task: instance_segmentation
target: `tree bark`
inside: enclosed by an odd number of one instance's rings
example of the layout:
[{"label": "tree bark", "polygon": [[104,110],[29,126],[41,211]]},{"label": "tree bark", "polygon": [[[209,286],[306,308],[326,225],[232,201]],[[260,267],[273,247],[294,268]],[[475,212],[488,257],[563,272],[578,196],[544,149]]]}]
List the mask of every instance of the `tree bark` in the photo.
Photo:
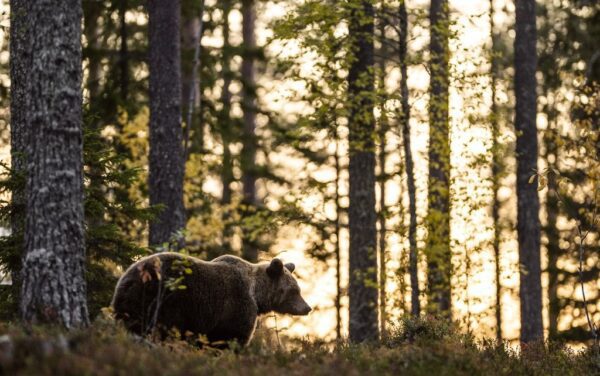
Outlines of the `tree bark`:
[{"label": "tree bark", "polygon": [[[221,205],[225,207],[231,204],[232,198],[232,192],[231,185],[234,179],[233,172],[233,157],[229,147],[233,134],[231,114],[231,94],[230,87],[232,79],[232,73],[230,68],[231,52],[231,46],[229,43],[230,28],[228,18],[231,11],[231,4],[230,0],[226,0],[222,2],[223,18],[222,32],[223,36],[222,63],[222,71],[223,85],[221,97],[222,108],[220,112],[220,125],[223,148],[223,164],[221,173],[222,189]],[[225,252],[231,252],[231,238],[233,234],[232,224],[230,222],[230,208],[225,208],[223,219],[224,223],[223,234],[223,247]]]},{"label": "tree bark", "polygon": [[375,158],[373,138],[374,127],[373,104],[372,96],[374,89],[374,48],[373,44],[374,28],[374,11],[371,1],[363,0],[355,0],[350,3],[349,30],[352,45],[351,54],[353,54],[348,76],[348,97],[350,108],[350,115],[348,120],[349,134],[349,228],[350,238],[349,261],[349,274],[350,282],[349,291],[350,313],[349,332],[351,342],[375,341],[379,336],[377,306],[378,300],[377,287],[377,259],[376,250],[377,238],[375,200]]},{"label": "tree bark", "polygon": [[335,142],[336,144],[334,160],[335,164],[335,208],[336,212],[335,223],[335,238],[336,236],[335,247],[336,275],[336,295],[335,299],[336,317],[336,339],[341,342],[342,339],[342,329],[341,306],[342,289],[341,282],[341,238],[340,240],[341,232],[341,220],[340,216],[342,211],[340,201],[340,175],[341,171],[339,151],[339,137],[336,123],[335,128]]},{"label": "tree bark", "polygon": [[495,302],[494,311],[496,322],[496,341],[502,341],[502,320],[501,301],[502,287],[501,283],[500,246],[501,229],[500,225],[499,210],[501,204],[499,200],[498,193],[500,187],[501,159],[499,140],[499,127],[497,115],[496,89],[498,73],[498,64],[496,56],[496,39],[494,17],[494,0],[490,0],[490,19],[491,53],[490,60],[491,66],[490,70],[491,88],[491,102],[490,115],[492,138],[492,196],[492,216],[494,231],[493,240],[492,240],[495,268]]},{"label": "tree bark", "polygon": [[450,167],[449,117],[448,113],[449,103],[449,49],[448,45],[449,37],[449,9],[447,0],[432,0],[430,11],[430,31],[431,35],[430,46],[430,56],[429,123],[429,174],[428,197],[429,202],[427,224],[428,233],[427,244],[428,278],[428,311],[433,314],[451,318],[451,288],[450,284],[452,272],[450,242]]},{"label": "tree bark", "polygon": [[82,114],[81,22],[82,16],[81,2],[74,0],[41,0],[33,2],[27,16],[30,20],[32,37],[30,82],[35,83],[29,90],[29,125],[31,132],[28,148],[27,215],[26,222],[21,295],[21,313],[24,321],[32,323],[50,322],[60,324],[69,329],[89,324],[86,300],[84,228],[83,191]]},{"label": "tree bark", "polygon": [[[201,44],[204,28],[203,29],[204,0],[199,3],[199,9],[190,10],[197,15],[185,19],[182,34],[182,70],[183,74],[182,85],[182,97],[184,100],[183,112],[185,116],[184,147],[184,163],[188,161],[190,153],[190,133],[201,133],[193,135],[195,140],[203,141],[203,132],[201,102],[201,95],[199,74],[200,64]],[[194,121],[194,115],[196,112],[200,115],[198,121]],[[202,145],[196,145],[195,150],[202,150]]]},{"label": "tree bark", "polygon": [[103,4],[99,2],[90,2],[88,10],[84,15],[84,27],[83,32],[86,38],[88,55],[87,79],[86,86],[88,90],[88,100],[91,106],[96,103],[95,99],[98,98],[100,88],[101,68],[101,58],[99,53],[100,47],[101,28],[99,26]]},{"label": "tree bark", "polygon": [[536,11],[535,0],[516,0],[516,35],[514,44],[515,58],[515,73],[514,82],[516,101],[515,128],[517,138],[516,143],[517,169],[517,199],[518,203],[517,226],[519,249],[520,279],[521,341],[525,343],[543,339],[542,306],[540,259],[540,236],[539,201],[536,184],[530,184],[529,179],[537,170],[538,147],[536,121],[536,69],[537,65],[536,42]]},{"label": "tree bark", "polygon": [[[169,242],[175,233],[185,227],[185,215],[183,201],[183,180],[184,174],[181,119],[180,58],[180,0],[165,1],[152,0],[148,1],[149,20],[149,59],[150,81],[150,146],[149,169],[149,193],[151,205],[163,205],[163,210],[150,224],[149,245],[158,245]],[[181,246],[182,240],[177,239]]]},{"label": "tree bark", "polygon": [[[256,161],[257,143],[255,131],[256,127],[256,90],[254,60],[256,51],[255,30],[255,0],[242,0],[242,29],[244,50],[241,71],[243,90],[242,106],[243,112],[243,133],[241,158],[244,212],[252,216],[256,208]],[[257,239],[253,239],[244,232],[242,239],[243,245],[243,255],[246,260],[253,262],[258,262],[258,254]]]},{"label": "tree bark", "polygon": [[119,28],[120,26],[119,35],[120,40],[119,59],[119,68],[120,78],[119,82],[120,90],[120,96],[123,103],[127,102],[129,87],[129,54],[127,40],[128,42],[128,28],[126,19],[126,15],[128,7],[128,0],[120,0],[119,5]]},{"label": "tree bark", "polygon": [[[556,194],[558,188],[555,173],[551,172],[547,174],[548,182],[548,187],[546,195],[546,204],[547,222],[545,228],[545,232],[547,239],[548,271],[548,316],[549,320],[548,325],[548,331],[549,339],[557,340],[558,334],[558,321],[560,314],[560,300],[558,295],[559,277],[560,271],[558,265],[558,260],[561,255],[560,240],[560,235],[557,226],[557,221],[559,214],[559,203]],[[556,143],[556,130],[550,122],[545,137],[546,159],[548,168],[558,170],[558,149]]]},{"label": "tree bark", "polygon": [[405,1],[401,0],[399,8],[400,36],[399,56],[401,77],[400,85],[401,95],[401,116],[400,120],[405,160],[405,167],[409,200],[409,231],[408,235],[409,241],[409,270],[411,289],[411,315],[417,318],[420,314],[420,291],[418,277],[418,253],[416,236],[417,228],[416,201],[416,191],[414,173],[414,165],[411,146],[410,125],[410,115],[409,94],[407,82],[407,49],[408,27],[408,20]]},{"label": "tree bark", "polygon": [[[30,86],[29,75],[31,71],[31,51],[32,37],[29,13],[31,2],[26,0],[10,0],[10,64],[11,92],[10,106],[11,120],[10,127],[11,149],[11,167],[15,176],[26,174],[27,163],[28,127],[28,121],[27,117],[30,110],[29,94]],[[22,214],[26,203],[26,191],[13,191],[11,199],[13,208],[10,225],[12,234],[20,237],[19,241],[22,241],[25,218]],[[17,302],[20,288],[20,280],[22,249],[17,253],[11,256],[11,272],[12,290]]]},{"label": "tree bark", "polygon": [[[379,36],[381,39],[380,53],[378,70],[379,76],[380,114],[378,132],[379,148],[378,153],[379,175],[379,206],[378,219],[379,225],[378,248],[379,272],[379,313],[380,321],[379,325],[382,339],[386,337],[386,327],[387,317],[386,307],[387,303],[386,294],[387,272],[386,241],[387,209],[385,201],[386,189],[386,184],[388,177],[385,171],[385,165],[387,157],[386,150],[386,134],[389,126],[385,106],[386,97],[385,86],[386,71],[385,73],[387,50],[385,40],[385,22],[383,17],[378,19]],[[385,4],[382,0],[381,6],[383,11],[385,11]]]}]

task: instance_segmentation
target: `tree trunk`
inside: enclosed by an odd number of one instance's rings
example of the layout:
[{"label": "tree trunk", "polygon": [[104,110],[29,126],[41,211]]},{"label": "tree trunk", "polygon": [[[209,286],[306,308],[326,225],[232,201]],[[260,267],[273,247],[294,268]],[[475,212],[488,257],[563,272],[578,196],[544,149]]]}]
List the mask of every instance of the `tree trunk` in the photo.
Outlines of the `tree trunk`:
[{"label": "tree trunk", "polygon": [[409,95],[407,81],[407,49],[408,27],[408,20],[405,1],[401,0],[399,8],[400,34],[400,42],[399,51],[401,79],[400,83],[401,97],[401,107],[402,111],[400,120],[405,158],[405,166],[409,199],[409,231],[408,235],[409,241],[409,269],[411,289],[411,315],[417,318],[420,314],[420,293],[418,277],[418,255],[416,235],[417,229],[416,200],[416,191],[414,173],[414,164],[412,155],[410,131],[410,116]]},{"label": "tree trunk", "polygon": [[500,186],[499,182],[501,170],[501,156],[499,148],[499,127],[497,115],[496,89],[498,73],[498,64],[496,56],[496,39],[494,19],[494,0],[490,0],[490,11],[491,55],[490,59],[491,65],[490,73],[491,85],[491,102],[490,115],[492,138],[492,193],[493,197],[492,202],[492,217],[494,229],[494,233],[492,242],[494,255],[495,271],[495,287],[496,287],[494,312],[496,321],[496,341],[502,341],[502,320],[501,301],[502,287],[501,282],[500,249],[500,243],[501,231],[499,215],[500,204],[498,194]]},{"label": "tree trunk", "polygon": [[452,272],[450,242],[450,152],[448,107],[449,109],[449,50],[448,46],[449,36],[449,9],[447,0],[432,0],[430,11],[430,31],[431,35],[430,48],[431,56],[430,60],[429,119],[430,126],[429,133],[429,175],[428,198],[429,202],[427,224],[428,233],[427,244],[428,278],[428,309],[430,313],[447,317],[451,317],[451,288],[450,283]]},{"label": "tree trunk", "polygon": [[[241,154],[241,158],[244,212],[250,215],[254,213],[256,205],[256,158],[257,146],[255,130],[256,126],[256,90],[254,66],[254,57],[256,52],[255,29],[255,0],[242,0],[242,11],[243,19],[242,23],[243,43],[244,47],[243,58],[241,69],[241,75],[243,86],[243,96],[242,100],[243,116],[243,148]],[[246,231],[244,231],[243,242],[243,255],[245,259],[251,262],[257,262],[258,256],[257,240],[246,235]]]},{"label": "tree trunk", "polygon": [[223,157],[221,177],[223,189],[222,191],[221,204],[225,209],[223,217],[224,224],[223,235],[223,242],[224,252],[228,253],[231,252],[231,239],[233,231],[232,225],[230,222],[230,214],[231,208],[226,207],[231,204],[232,198],[232,194],[231,185],[234,179],[233,172],[233,157],[229,147],[233,133],[231,115],[231,96],[230,87],[232,79],[232,73],[230,69],[231,49],[229,42],[229,36],[230,30],[228,18],[231,10],[231,2],[227,0],[222,2],[223,10],[223,19],[222,32],[223,36],[222,63],[222,69],[223,85],[221,97],[222,108],[220,112],[220,125],[223,148]]},{"label": "tree trunk", "polygon": [[342,338],[342,332],[341,303],[342,292],[341,281],[341,241],[340,237],[341,233],[341,220],[340,216],[341,212],[340,201],[340,193],[339,189],[340,185],[340,175],[341,171],[339,151],[339,137],[336,123],[335,136],[336,147],[335,150],[335,199],[335,208],[336,212],[335,225],[335,235],[336,239],[335,246],[336,274],[336,296],[335,300],[336,316],[336,339],[341,342]]},{"label": "tree trunk", "polygon": [[[378,249],[379,271],[379,304],[380,330],[382,339],[386,337],[386,304],[387,306],[386,295],[387,272],[386,263],[387,259],[386,254],[386,241],[387,209],[385,201],[387,175],[385,171],[386,156],[386,134],[389,126],[385,107],[386,96],[385,87],[385,80],[386,76],[385,67],[385,61],[387,54],[387,50],[385,40],[385,22],[383,16],[378,19],[379,33],[381,40],[379,63],[379,67],[378,71],[379,75],[380,114],[378,132],[379,148],[378,153],[379,175],[379,210],[378,214],[379,230]],[[385,12],[385,3],[381,2],[382,12]]]},{"label": "tree trunk", "polygon": [[[84,27],[83,32],[85,36],[87,44],[87,48],[88,62],[86,86],[88,90],[88,100],[91,106],[96,104],[100,89],[101,68],[100,41],[101,34],[100,21],[103,4],[99,2],[93,2],[89,4],[88,10],[84,15]],[[92,107],[92,113],[96,112]]]},{"label": "tree trunk", "polygon": [[[556,194],[558,188],[555,174],[551,172],[547,175],[548,181],[548,187],[546,195],[546,202],[547,222],[545,228],[545,232],[547,239],[548,271],[548,298],[549,302],[548,311],[549,323],[548,321],[549,339],[556,340],[558,336],[558,321],[560,313],[560,300],[558,295],[559,277],[560,271],[558,265],[558,260],[561,254],[559,230],[558,232],[557,221],[559,213],[559,203]],[[558,149],[556,143],[556,130],[550,122],[545,136],[546,158],[548,168],[558,170]]]},{"label": "tree trunk", "polygon": [[516,0],[516,35],[514,44],[515,58],[515,73],[514,82],[516,101],[515,128],[517,137],[516,144],[517,168],[517,199],[518,203],[517,226],[519,249],[520,277],[521,331],[521,341],[525,343],[543,339],[542,308],[540,259],[540,237],[539,200],[537,190],[537,184],[530,184],[529,179],[537,170],[538,147],[536,121],[536,68],[537,64],[536,43],[536,23],[535,0]]},{"label": "tree trunk", "polygon": [[32,323],[58,323],[69,329],[89,324],[86,300],[84,228],[83,192],[82,105],[81,2],[74,0],[33,1],[27,16],[31,23],[32,42],[31,55],[31,70],[28,75],[29,81],[34,83],[29,92],[29,125],[31,132],[28,149],[27,215],[25,234],[25,253],[23,261],[21,300],[21,313],[24,321]]},{"label": "tree trunk", "polygon": [[[31,50],[32,36],[29,21],[30,1],[24,0],[10,0],[10,66],[11,92],[10,108],[11,118],[10,127],[11,149],[11,167],[15,175],[21,175],[26,174],[27,163],[28,127],[28,121],[27,117],[30,111],[29,93],[30,87],[29,75],[31,71]],[[21,247],[23,236],[25,218],[23,214],[26,203],[26,195],[25,191],[14,190],[11,198],[13,208],[10,225],[12,234],[18,236]],[[20,288],[21,257],[23,252],[22,248],[16,253],[11,256],[11,273],[12,289],[15,303],[17,302]]]},{"label": "tree trunk", "polygon": [[379,339],[377,306],[378,300],[377,287],[377,257],[376,252],[377,238],[375,200],[375,161],[373,137],[374,128],[373,103],[372,95],[374,90],[374,48],[373,44],[374,28],[374,13],[372,3],[366,0],[356,0],[350,3],[349,34],[351,40],[353,57],[348,74],[348,93],[350,109],[350,115],[348,120],[349,134],[349,221],[350,244],[349,255],[350,263],[349,274],[350,282],[349,291],[350,311],[349,333],[351,342],[360,342]]},{"label": "tree trunk", "polygon": [[[187,18],[184,22],[183,28],[182,43],[183,50],[182,59],[182,70],[183,74],[182,85],[182,97],[184,100],[183,112],[185,116],[184,147],[184,165],[189,158],[191,146],[190,143],[190,133],[195,132],[194,140],[201,142],[195,142],[202,144],[203,138],[203,132],[201,102],[200,79],[199,79],[201,44],[204,28],[203,29],[204,0],[199,3],[199,9],[194,9],[190,11],[197,15]],[[194,115],[196,112],[200,115],[198,121],[194,121]],[[204,145],[196,145],[195,150],[201,150]]]},{"label": "tree trunk", "polygon": [[126,15],[128,7],[128,0],[120,0],[119,5],[119,22],[120,26],[119,35],[120,40],[119,61],[119,68],[120,78],[119,82],[120,88],[120,96],[123,103],[127,103],[129,83],[129,56],[127,40],[128,40],[128,30],[126,18]]},{"label": "tree trunk", "polygon": [[[183,178],[184,174],[183,161],[181,115],[180,62],[180,40],[179,35],[180,5],[179,0],[166,1],[150,0],[148,4],[149,18],[149,60],[150,82],[150,147],[149,170],[149,193],[151,205],[163,205],[163,210],[150,224],[149,245],[158,245],[169,242],[175,233],[185,227],[185,215],[183,201]],[[182,239],[177,240],[181,246]]]}]

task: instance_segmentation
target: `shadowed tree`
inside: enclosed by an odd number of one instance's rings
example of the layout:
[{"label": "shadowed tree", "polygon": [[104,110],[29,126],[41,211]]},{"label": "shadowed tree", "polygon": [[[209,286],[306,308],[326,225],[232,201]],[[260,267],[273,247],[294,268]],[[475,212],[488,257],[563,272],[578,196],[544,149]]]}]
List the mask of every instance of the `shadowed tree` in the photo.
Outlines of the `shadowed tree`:
[{"label": "shadowed tree", "polygon": [[221,132],[221,136],[223,147],[222,166],[221,173],[222,189],[221,204],[225,209],[223,215],[223,220],[224,224],[222,236],[222,244],[226,253],[231,252],[231,239],[233,235],[233,226],[231,222],[231,208],[228,208],[232,201],[232,189],[231,185],[234,180],[233,166],[234,164],[234,158],[231,152],[230,147],[234,137],[234,125],[231,116],[232,97],[230,88],[232,80],[232,72],[230,67],[232,48],[229,41],[230,30],[229,17],[232,8],[232,4],[230,0],[225,0],[220,3],[223,9],[222,30],[223,39],[222,60],[222,71],[221,71],[223,82],[220,99],[222,106],[218,114],[219,123],[218,126]]},{"label": "shadowed tree", "polygon": [[180,27],[180,0],[165,1],[151,0],[147,4],[149,16],[149,60],[150,82],[150,140],[149,173],[148,181],[150,205],[162,205],[162,210],[156,219],[150,223],[149,245],[158,245],[170,241],[175,233],[185,227],[185,215],[183,201],[183,179],[184,173],[181,120]]},{"label": "shadowed tree", "polygon": [[538,147],[536,121],[537,108],[536,83],[537,56],[536,49],[536,7],[535,0],[516,0],[516,32],[514,44],[515,64],[514,84],[516,101],[515,118],[517,170],[517,227],[519,248],[520,280],[521,342],[528,342],[543,339],[542,304],[540,258],[540,242],[539,199],[537,191],[537,184],[530,183],[530,178],[537,170]]},{"label": "shadowed tree", "polygon": [[[13,173],[17,176],[25,176],[27,167],[26,156],[26,151],[28,140],[28,129],[27,116],[29,112],[29,76],[31,69],[31,40],[32,36],[29,23],[30,19],[28,15],[31,2],[27,0],[11,0],[10,5],[11,12],[10,19],[10,60],[11,98],[10,103],[11,121],[10,125],[11,149],[11,161]],[[20,259],[22,255],[19,251],[10,255],[11,272],[11,276],[13,288],[14,302],[18,301],[18,295],[20,287]],[[24,227],[23,216],[12,214],[11,219],[11,232],[22,238]],[[24,192],[14,192],[11,198],[15,212],[20,211],[26,204],[26,198]]]},{"label": "shadowed tree", "polygon": [[[255,129],[256,125],[256,91],[254,62],[256,50],[255,29],[255,23],[256,17],[254,0],[242,0],[242,15],[243,57],[241,69],[241,78],[243,86],[242,98],[243,120],[242,140],[243,146],[241,158],[243,193],[243,211],[250,214],[254,211],[256,204],[256,155],[257,149]],[[258,262],[258,249],[255,240],[244,232],[242,253],[245,259],[251,262]]]},{"label": "shadowed tree", "polygon": [[492,196],[492,217],[494,229],[494,233],[492,243],[494,256],[495,270],[495,283],[496,291],[494,311],[496,322],[496,340],[502,341],[502,325],[501,298],[502,288],[501,284],[500,253],[500,240],[501,232],[499,212],[501,203],[498,196],[498,192],[500,187],[501,160],[499,140],[500,131],[497,115],[498,108],[496,98],[496,89],[498,78],[498,63],[496,55],[497,45],[494,18],[495,13],[494,8],[494,0],[490,0],[490,33],[491,41],[490,62],[491,100],[490,117],[492,137]]},{"label": "shadowed tree", "polygon": [[416,235],[417,227],[416,200],[416,190],[414,174],[414,164],[411,146],[410,127],[410,115],[409,94],[407,82],[407,57],[408,19],[405,1],[401,0],[399,6],[399,57],[401,78],[400,79],[401,109],[400,124],[403,143],[405,168],[409,201],[409,227],[408,231],[409,247],[409,270],[411,289],[411,315],[417,317],[420,315],[420,303],[419,299],[420,293],[418,277],[418,256]]},{"label": "shadowed tree", "polygon": [[375,158],[373,137],[374,129],[373,102],[374,82],[374,47],[373,43],[374,27],[374,12],[372,2],[368,0],[355,0],[348,3],[349,11],[348,27],[350,42],[350,66],[348,76],[348,87],[349,115],[348,121],[349,135],[349,207],[348,211],[350,240],[349,253],[349,276],[350,280],[349,293],[349,336],[352,343],[379,339],[377,305],[378,301],[377,284],[377,256],[376,252],[377,238],[375,202]]},{"label": "shadowed tree", "polygon": [[447,0],[432,0],[430,8],[430,76],[429,99],[429,181],[428,185],[427,244],[428,282],[428,312],[447,317],[451,317],[451,289],[450,282],[452,272],[450,242],[450,152],[448,107],[449,109],[449,49],[448,44],[450,31],[449,26],[449,8]]},{"label": "shadowed tree", "polygon": [[31,132],[28,138],[28,154],[27,205],[25,236],[25,251],[23,259],[21,301],[21,313],[24,321],[34,323],[50,322],[60,324],[69,329],[88,324],[88,311],[86,301],[84,229],[82,127],[82,80],[81,27],[82,13],[81,2],[77,0],[46,0],[32,2],[27,13],[30,23],[32,39],[28,80],[34,83],[29,90],[28,126]]}]

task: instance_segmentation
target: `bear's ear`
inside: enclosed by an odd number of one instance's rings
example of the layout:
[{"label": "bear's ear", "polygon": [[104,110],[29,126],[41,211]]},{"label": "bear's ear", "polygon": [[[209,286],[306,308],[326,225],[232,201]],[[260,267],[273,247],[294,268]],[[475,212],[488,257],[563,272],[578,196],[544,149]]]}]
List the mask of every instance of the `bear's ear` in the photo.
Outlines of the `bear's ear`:
[{"label": "bear's ear", "polygon": [[269,265],[266,270],[267,274],[272,278],[276,278],[282,275],[283,273],[283,265],[282,261],[276,258],[274,258]]},{"label": "bear's ear", "polygon": [[285,264],[286,270],[287,268],[290,273],[292,273],[295,269],[295,264],[293,263],[287,263]]}]

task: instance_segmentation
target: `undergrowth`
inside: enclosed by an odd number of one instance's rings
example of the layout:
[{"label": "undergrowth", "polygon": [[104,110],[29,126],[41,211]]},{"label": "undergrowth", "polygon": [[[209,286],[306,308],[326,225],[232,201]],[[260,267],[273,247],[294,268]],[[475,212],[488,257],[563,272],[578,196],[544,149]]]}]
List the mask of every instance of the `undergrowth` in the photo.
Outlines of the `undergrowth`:
[{"label": "undergrowth", "polygon": [[160,343],[129,335],[120,325],[102,318],[86,329],[66,333],[55,328],[41,327],[26,328],[0,323],[0,374],[13,375],[271,375],[281,374],[302,375],[360,375],[364,374],[441,375],[600,375],[600,357],[592,350],[575,351],[557,344],[532,344],[518,351],[502,343],[475,340],[472,336],[462,334],[451,325],[434,319],[402,320],[382,342],[368,344],[328,343],[304,340],[284,340],[282,344],[260,330],[250,345],[243,349],[221,350],[195,347],[183,341],[173,340]]}]

